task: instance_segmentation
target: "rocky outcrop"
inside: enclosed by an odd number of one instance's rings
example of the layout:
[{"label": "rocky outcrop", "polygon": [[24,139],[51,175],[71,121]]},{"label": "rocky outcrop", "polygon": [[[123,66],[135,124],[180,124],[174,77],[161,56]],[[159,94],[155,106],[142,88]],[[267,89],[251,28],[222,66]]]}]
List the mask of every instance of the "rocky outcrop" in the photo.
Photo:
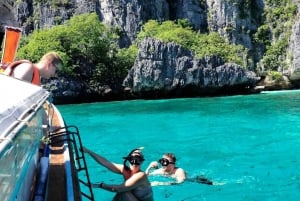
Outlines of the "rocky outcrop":
[{"label": "rocky outcrop", "polygon": [[106,101],[110,101],[115,100],[124,99],[123,94],[118,91],[114,91],[107,85],[95,87],[92,87],[84,80],[77,79],[65,77],[61,77],[57,78],[53,78],[46,80],[42,80],[42,86],[46,89],[51,92],[54,104],[65,104],[78,103],[87,102]]},{"label": "rocky outcrop", "polygon": [[69,19],[74,15],[85,13],[96,12],[99,16],[100,20],[110,26],[116,27],[120,32],[121,39],[119,43],[121,47],[127,47],[135,40],[136,36],[141,29],[144,23],[151,19],[162,21],[169,20],[188,19],[189,23],[197,30],[201,32],[215,31],[222,35],[230,43],[239,44],[249,49],[250,57],[251,61],[247,63],[249,69],[255,70],[257,64],[262,57],[264,52],[260,48],[262,47],[256,47],[253,39],[253,35],[261,24],[263,20],[263,13],[265,6],[265,0],[254,0],[250,1],[240,0],[231,1],[211,0],[204,1],[186,0],[151,0],[147,1],[131,0],[92,0],[46,1],[38,3],[42,1],[23,0],[25,1],[14,1],[6,0],[13,4],[13,10],[18,23],[25,33],[29,33],[34,29],[45,28],[60,24]]},{"label": "rocky outcrop", "polygon": [[18,21],[22,26],[23,32],[27,34],[32,32],[33,30],[52,27],[52,26],[61,24],[70,19],[74,15],[82,13],[95,12],[95,7],[90,5],[81,1],[72,0],[70,1],[46,1],[42,3],[35,1],[29,0],[25,0],[20,2],[16,2],[15,5],[16,14]]},{"label": "rocky outcrop", "polygon": [[18,25],[16,16],[14,12],[13,5],[13,1],[5,0],[1,0],[0,3],[0,47],[1,47],[5,32],[5,26],[10,26],[17,27]]},{"label": "rocky outcrop", "polygon": [[[271,2],[264,0],[237,0],[233,1],[213,0],[200,1],[190,0],[151,0],[147,1],[133,0],[91,0],[49,1],[38,1],[26,0],[22,1],[2,0],[0,3],[0,25],[2,30],[4,25],[17,26],[22,28],[25,34],[31,33],[34,29],[45,28],[60,24],[74,16],[83,13],[95,12],[99,15],[99,19],[108,25],[116,27],[120,32],[120,47],[128,47],[133,41],[145,22],[151,19],[161,21],[170,20],[187,19],[196,31],[203,32],[215,31],[222,35],[229,43],[239,44],[249,49],[250,57],[244,59],[248,69],[255,71],[260,64],[265,52],[265,48],[254,42],[254,35],[264,19],[263,12],[265,8]],[[151,81],[149,77],[142,77],[146,80],[140,83],[134,81],[139,77],[132,74],[137,73],[132,69],[130,76],[126,77],[126,82],[132,90],[147,91],[149,87],[152,91],[151,84],[155,84],[154,90],[164,88],[170,92],[174,92],[179,93],[181,88],[186,88],[199,92],[199,87],[204,90],[209,87],[213,90],[222,88],[226,91],[227,87],[239,86],[237,91],[245,87],[247,82],[241,78],[245,78],[246,70],[240,71],[240,78],[236,73],[241,67],[233,64],[224,64],[222,62],[215,66],[207,61],[220,60],[217,58],[210,58],[196,59],[192,56],[185,56],[178,60],[173,61],[156,60],[148,65],[153,64],[153,69],[143,68],[156,75],[151,77],[156,79]],[[300,53],[299,46],[300,42],[299,33],[300,20],[299,15],[292,29],[292,35],[289,41],[289,49],[283,61],[287,64],[278,70],[291,80],[294,86],[300,87]],[[167,73],[158,68],[161,62],[173,62],[181,68],[187,69],[188,74],[185,71],[175,70],[173,77],[164,79],[162,74]],[[111,94],[109,87],[99,87],[101,92],[106,91],[102,94]],[[211,78],[207,77],[204,78],[199,75],[204,72],[208,73],[212,73]],[[221,78],[223,75],[228,79],[228,83],[223,82]],[[292,0],[299,8],[300,4],[298,0]],[[206,85],[205,80],[209,80],[210,85]],[[212,65],[211,70],[206,66]],[[201,66],[207,67],[200,68],[196,63]],[[289,83],[284,86],[289,87]],[[4,36],[0,35],[0,39]],[[275,42],[271,40],[271,44]],[[147,62],[144,58],[143,62]]]},{"label": "rocky outcrop", "polygon": [[34,3],[30,0],[26,0],[14,4],[17,21],[21,24],[26,33],[29,33],[31,29],[45,28],[62,23],[74,15],[84,13],[97,12],[101,20],[108,25],[118,27],[122,33],[120,43],[123,48],[129,46],[136,37],[137,33],[141,30],[143,24],[149,20],[154,19],[159,21],[183,19],[187,19],[194,29],[201,32],[212,31],[217,31],[229,41],[236,44],[241,44],[248,48],[252,49],[252,44],[251,39],[252,35],[260,24],[259,20],[264,7],[263,0],[248,1],[250,2],[245,4],[244,0],[234,1],[221,1],[211,0],[205,1],[183,0],[153,0],[149,1],[129,0],[103,0],[99,1],[81,0],[73,0],[65,2],[55,1],[47,1],[44,3]]},{"label": "rocky outcrop", "polygon": [[52,92],[55,105],[59,104],[101,101],[119,100],[139,98],[161,98],[184,97],[207,96],[223,95],[244,94],[260,92],[253,89],[259,79],[255,73],[235,64],[225,63],[220,58],[215,56],[202,58],[196,58],[192,52],[174,43],[166,43],[150,38],[146,38],[141,44],[138,56],[134,65],[123,82],[124,91],[118,91],[107,86],[90,87],[92,86],[83,80],[77,80],[65,78],[46,80],[43,81],[43,87]]},{"label": "rocky outcrop", "polygon": [[186,96],[209,95],[248,93],[253,92],[252,90],[259,79],[254,72],[249,71],[235,64],[225,63],[219,58],[215,56],[198,59],[190,51],[185,49],[180,46],[173,43],[166,43],[150,38],[146,38],[141,44],[137,58],[133,67],[123,83],[124,87],[129,91],[130,90],[133,94],[144,97],[147,96],[154,96],[158,94],[161,96]]},{"label": "rocky outcrop", "polygon": [[111,26],[118,27],[122,33],[120,43],[120,47],[128,47],[136,37],[137,34],[140,30],[143,24],[150,19],[155,19],[161,21],[169,19],[169,6],[166,0],[138,1],[140,0],[125,0],[121,1],[115,0],[103,0],[99,2],[99,8],[101,20],[105,23]]},{"label": "rocky outcrop", "polygon": [[[290,41],[289,51],[292,55],[293,60],[291,65],[289,69],[286,73],[293,82],[298,82],[296,81],[300,80],[300,36],[300,16],[298,15],[296,22],[293,27],[291,36]],[[300,10],[300,2],[298,2],[298,10]]]},{"label": "rocky outcrop", "polygon": [[217,32],[226,38],[232,43],[237,44],[241,44],[247,48],[252,49],[252,36],[257,30],[261,23],[261,20],[264,7],[264,0],[257,0],[247,1],[243,0],[231,1],[225,1],[207,0],[208,14],[210,16],[208,20],[208,29]]},{"label": "rocky outcrop", "polygon": [[13,1],[5,0],[1,0],[0,5],[0,25],[2,29],[1,32],[5,32],[4,31],[3,27],[6,26],[18,26],[16,16],[13,7]]}]

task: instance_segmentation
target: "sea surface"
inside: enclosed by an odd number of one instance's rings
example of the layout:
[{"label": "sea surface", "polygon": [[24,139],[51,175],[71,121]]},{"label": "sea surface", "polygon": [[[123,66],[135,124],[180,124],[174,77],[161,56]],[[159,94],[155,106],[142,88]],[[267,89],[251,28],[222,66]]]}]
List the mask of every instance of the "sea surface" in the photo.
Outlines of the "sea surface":
[{"label": "sea surface", "polygon": [[[153,186],[155,201],[295,201],[300,200],[300,91],[279,91],[277,92],[264,92],[256,95],[200,98],[167,99],[161,100],[140,100],[70,105],[61,105],[57,107],[63,115],[67,125],[75,125],[79,128],[82,140],[84,145],[112,161],[118,163],[123,163],[122,157],[127,155],[133,148],[144,147],[143,151],[146,159],[142,166],[144,170],[151,161],[160,159],[164,152],[173,152],[177,158],[177,166],[181,167],[186,171],[189,178],[200,176],[213,180],[214,185],[209,185],[187,181],[181,185],[163,186]],[[90,176],[92,182],[103,182],[111,184],[118,184],[122,183],[122,177],[111,172],[99,165],[90,157],[86,155]],[[110,201],[114,194],[94,187],[94,194],[97,201]],[[161,178],[152,176],[149,181],[165,180]]]}]

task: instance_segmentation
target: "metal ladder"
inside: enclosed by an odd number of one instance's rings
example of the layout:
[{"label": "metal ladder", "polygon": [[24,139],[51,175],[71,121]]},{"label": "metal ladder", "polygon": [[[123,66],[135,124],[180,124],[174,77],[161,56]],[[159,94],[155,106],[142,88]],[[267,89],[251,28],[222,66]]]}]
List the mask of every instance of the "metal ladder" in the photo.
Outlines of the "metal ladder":
[{"label": "metal ladder", "polygon": [[[79,130],[76,126],[67,126],[65,127],[60,127],[52,131],[49,136],[50,141],[50,145],[53,145],[58,143],[65,142],[63,143],[69,142],[68,144],[70,155],[70,160],[73,160],[75,165],[74,164],[74,169],[76,170],[78,182],[82,184],[87,187],[88,191],[87,193],[83,192],[80,187],[80,184],[79,187],[81,195],[85,197],[89,200],[94,201],[94,195],[92,189],[91,182],[89,176],[86,160],[84,154],[82,150],[82,143],[80,135]],[[78,175],[80,172],[82,176],[86,178],[80,179]],[[72,156],[72,152],[73,154],[73,159]]]}]

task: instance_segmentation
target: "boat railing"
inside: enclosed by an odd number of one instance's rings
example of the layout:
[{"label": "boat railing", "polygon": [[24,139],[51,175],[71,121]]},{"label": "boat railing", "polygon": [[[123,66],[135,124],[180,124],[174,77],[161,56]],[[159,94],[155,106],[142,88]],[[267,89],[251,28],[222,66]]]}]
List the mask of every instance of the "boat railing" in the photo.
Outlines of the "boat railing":
[{"label": "boat railing", "polygon": [[[89,175],[86,160],[84,154],[82,150],[82,143],[80,135],[79,130],[76,126],[67,126],[65,127],[57,128],[50,133],[49,138],[50,145],[54,145],[62,142],[66,143],[67,142],[69,143],[67,147],[71,150],[68,151],[73,154],[73,158],[71,157],[70,159],[75,161],[75,163],[70,163],[65,165],[68,166],[70,170],[65,174],[71,174],[72,170],[71,164],[75,164],[74,168],[77,174],[76,175],[78,180],[81,185],[82,183],[84,188],[85,187],[88,189],[84,192],[81,187],[80,190],[81,195],[85,197],[90,200],[94,201],[94,197],[92,189],[92,187]],[[69,183],[67,180],[67,189],[73,189],[73,185],[71,181]],[[72,177],[67,175],[67,179],[68,178]],[[82,176],[78,177],[79,173],[81,173],[80,176]],[[84,179],[80,178],[85,177]]]}]

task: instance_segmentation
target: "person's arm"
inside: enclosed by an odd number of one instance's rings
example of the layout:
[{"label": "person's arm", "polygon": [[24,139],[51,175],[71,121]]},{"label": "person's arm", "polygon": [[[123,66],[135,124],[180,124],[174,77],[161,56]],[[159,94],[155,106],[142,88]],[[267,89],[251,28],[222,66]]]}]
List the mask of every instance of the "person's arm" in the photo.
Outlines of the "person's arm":
[{"label": "person's arm", "polygon": [[186,174],[184,170],[181,168],[177,168],[177,169],[174,176],[175,176],[175,177],[177,181],[177,183],[183,183],[184,182],[186,178]]},{"label": "person's arm", "polygon": [[[183,183],[186,179],[186,174],[182,168],[177,168],[177,169],[174,175],[170,176],[175,180],[171,181],[153,181],[151,182],[151,186],[155,186],[170,185],[175,185]],[[161,170],[162,169],[158,169],[150,173],[150,175],[164,175]]]},{"label": "person's arm", "polygon": [[148,176],[150,174],[150,170],[153,169],[158,169],[158,162],[156,161],[152,161],[149,165],[145,171],[145,172]]},{"label": "person's arm", "polygon": [[[32,81],[33,73],[33,64],[29,63],[21,63],[13,69],[13,71],[12,76],[18,79],[23,80],[30,82]],[[5,74],[10,73],[9,71],[12,69],[8,68],[5,72]],[[9,72],[6,72],[7,71]]]},{"label": "person's arm", "polygon": [[141,185],[144,180],[148,176],[143,172],[138,172],[125,181],[124,182],[124,183],[118,185],[110,184],[103,183],[103,182],[99,184],[94,184],[93,187],[98,187],[108,191],[115,192],[127,192],[132,190],[136,188]]},{"label": "person's arm", "polygon": [[151,184],[151,186],[164,186],[175,185],[180,184],[176,181],[152,181]]},{"label": "person's arm", "polygon": [[122,172],[122,170],[123,166],[118,164],[113,163],[107,160],[107,159],[84,147],[83,146],[82,150],[87,153],[96,161],[100,164],[113,172],[121,174]]},{"label": "person's arm", "polygon": [[[151,182],[151,186],[167,186],[180,184],[184,182],[186,178],[185,175],[184,171],[182,169],[178,172],[178,176],[177,174],[176,176],[176,172],[174,176],[171,176],[175,179],[172,181],[153,181]],[[177,172],[179,170],[175,171]],[[154,173],[155,175],[155,172]]]}]

